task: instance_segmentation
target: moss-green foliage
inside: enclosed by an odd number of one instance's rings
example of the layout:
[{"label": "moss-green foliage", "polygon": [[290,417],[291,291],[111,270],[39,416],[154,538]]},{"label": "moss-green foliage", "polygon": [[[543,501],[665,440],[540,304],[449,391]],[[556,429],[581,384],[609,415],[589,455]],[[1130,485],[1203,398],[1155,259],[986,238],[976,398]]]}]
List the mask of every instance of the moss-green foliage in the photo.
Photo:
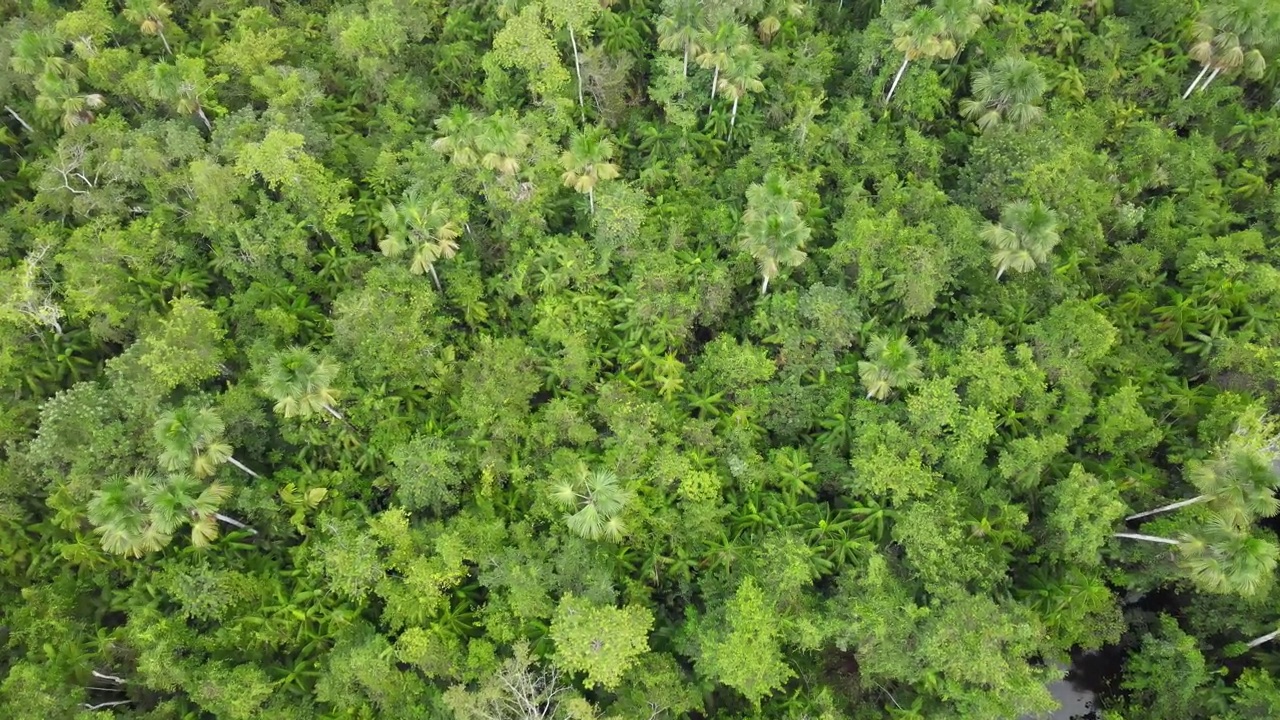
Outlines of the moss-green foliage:
[{"label": "moss-green foliage", "polygon": [[1080,650],[1103,650],[1107,720],[1243,720],[1277,715],[1280,379],[1280,8],[1274,0],[824,0],[344,0],[340,2],[0,1],[0,712],[16,718],[531,718],[562,720],[1013,718],[1049,711],[1048,685]]}]

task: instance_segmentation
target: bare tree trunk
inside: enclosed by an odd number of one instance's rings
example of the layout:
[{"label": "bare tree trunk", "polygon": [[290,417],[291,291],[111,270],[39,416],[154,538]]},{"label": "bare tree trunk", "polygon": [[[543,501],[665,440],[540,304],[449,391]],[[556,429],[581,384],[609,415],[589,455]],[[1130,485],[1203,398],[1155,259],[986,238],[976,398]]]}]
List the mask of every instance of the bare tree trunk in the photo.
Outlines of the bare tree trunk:
[{"label": "bare tree trunk", "polygon": [[256,479],[261,479],[261,476],[257,473],[249,468],[233,457],[229,457],[228,462],[245,473]]},{"label": "bare tree trunk", "polygon": [[733,131],[736,121],[736,114],[739,103],[739,96],[735,96],[731,113],[731,127],[729,135],[729,140],[731,140],[733,135]]},{"label": "bare tree trunk", "polygon": [[1200,73],[1196,77],[1194,81],[1190,84],[1182,96],[1182,100],[1188,98],[1189,96],[1205,75],[1209,69],[1209,65],[1204,65]]},{"label": "bare tree trunk", "polygon": [[433,279],[434,284],[438,292],[442,292],[441,284],[437,274],[434,268],[434,264],[429,264],[428,268]]},{"label": "bare tree trunk", "polygon": [[588,190],[590,214],[594,214],[594,188]]},{"label": "bare tree trunk", "polygon": [[332,416],[337,419],[341,421],[345,421],[344,417],[337,411],[333,408],[327,404],[322,404],[322,407]]},{"label": "bare tree trunk", "polygon": [[581,120],[585,125],[585,116],[582,79],[579,57],[574,31],[571,22],[567,26],[570,34],[571,44],[573,49],[577,79],[577,92],[580,108]]},{"label": "bare tree trunk", "polygon": [[718,82],[718,77],[720,69],[717,64],[714,68],[713,76],[713,80],[710,97],[711,105],[708,113],[710,116],[714,103]]},{"label": "bare tree trunk", "polygon": [[1246,646],[1251,649],[1274,639],[1280,635],[1280,629],[1276,630],[1252,640]]},{"label": "bare tree trunk", "polygon": [[243,530],[245,530],[252,534],[256,535],[257,531],[248,525],[226,515],[219,513],[214,513],[214,517],[218,520]]},{"label": "bare tree trunk", "polygon": [[97,678],[111,681],[117,684],[127,684],[123,678],[117,676],[101,673],[95,670],[91,670],[92,675]]},{"label": "bare tree trunk", "polygon": [[161,39],[164,46],[166,50],[167,54],[172,55],[172,51],[165,35],[164,34],[163,30],[157,30],[157,34]]},{"label": "bare tree trunk", "polygon": [[1161,537],[1148,535],[1127,533],[1114,533],[1113,537],[1139,540],[1157,543],[1173,545],[1180,545],[1181,541]]},{"label": "bare tree trunk", "polygon": [[687,78],[688,62],[690,51],[690,43],[686,41],[684,52],[683,66],[682,77]]},{"label": "bare tree trunk", "polygon": [[5,111],[9,114],[24,128],[27,133],[33,134],[35,132],[30,125],[13,109],[8,105],[4,106]]},{"label": "bare tree trunk", "polygon": [[1216,67],[1212,73],[1198,89],[1202,92],[1206,89],[1209,85],[1218,75],[1221,71],[1222,67]]},{"label": "bare tree trunk", "polygon": [[763,280],[761,288],[761,294],[763,295],[767,293],[767,289],[769,282],[769,278],[766,274],[764,277],[763,275]]},{"label": "bare tree trunk", "polygon": [[1178,509],[1209,500],[1211,497],[1207,495],[1201,495],[1196,497],[1157,508],[1132,515],[1125,518],[1128,521],[1164,512]]},{"label": "bare tree trunk", "polygon": [[888,103],[891,99],[896,90],[901,78],[907,67],[909,62],[909,58],[904,57],[904,60],[896,74],[890,89],[886,97],[885,102]]}]

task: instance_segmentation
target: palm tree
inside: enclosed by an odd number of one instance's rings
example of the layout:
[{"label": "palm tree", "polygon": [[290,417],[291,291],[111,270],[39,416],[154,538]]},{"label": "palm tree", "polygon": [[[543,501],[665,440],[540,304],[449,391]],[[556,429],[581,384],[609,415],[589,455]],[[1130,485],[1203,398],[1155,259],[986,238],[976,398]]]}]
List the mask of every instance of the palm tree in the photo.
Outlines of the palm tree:
[{"label": "palm tree", "polygon": [[136,473],[126,478],[118,476],[110,479],[96,492],[89,502],[87,516],[95,531],[102,536],[101,542],[103,549],[110,553],[140,557],[146,553],[161,550],[172,538],[161,533],[151,521],[145,500],[150,487],[155,481],[154,475],[146,473]]},{"label": "palm tree", "polygon": [[529,136],[520,127],[516,119],[510,115],[494,115],[483,122],[483,129],[476,139],[477,150],[482,154],[480,162],[486,168],[497,172],[505,176],[511,176],[520,170],[519,156],[523,154],[529,142]]},{"label": "palm tree", "polygon": [[887,398],[894,389],[908,386],[921,379],[922,373],[917,353],[905,335],[893,338],[877,335],[872,338],[867,350],[867,359],[858,363],[859,372],[862,383],[868,388],[867,398],[882,400]]},{"label": "palm tree", "polygon": [[1199,533],[1191,536],[1180,546],[1183,566],[1192,581],[1206,591],[1227,594],[1237,594],[1247,597],[1254,596],[1272,581],[1280,550],[1272,543],[1238,528],[1228,519],[1216,517]]},{"label": "palm tree", "polygon": [[389,202],[383,208],[381,219],[388,232],[378,245],[385,256],[394,258],[398,257],[410,248],[413,252],[410,270],[413,274],[430,273],[438,291],[442,288],[434,264],[439,259],[453,259],[458,249],[457,238],[461,235],[462,223],[454,219],[454,215],[447,206],[438,200],[427,201],[415,192],[407,193],[404,201],[399,207]]},{"label": "palm tree", "polygon": [[154,426],[154,435],[162,449],[159,459],[161,467],[169,471],[191,470],[198,478],[210,477],[222,463],[229,463],[251,477],[260,479],[260,475],[244,465],[234,457],[232,447],[221,439],[225,429],[224,423],[212,409],[191,410],[187,407],[164,412]]},{"label": "palm tree", "polygon": [[958,50],[953,41],[946,37],[946,26],[935,10],[928,8],[922,8],[906,20],[895,22],[893,26],[895,37],[893,47],[904,54],[904,59],[895,76],[885,99],[886,104],[890,101],[908,65],[911,61],[926,57],[953,57]]},{"label": "palm tree", "polygon": [[724,73],[720,80],[720,88],[724,95],[732,98],[733,102],[729,135],[731,140],[740,98],[749,92],[763,92],[764,86],[758,77],[763,71],[763,66],[754,50],[746,45],[737,49],[730,57],[724,68]]},{"label": "palm tree", "polygon": [[457,105],[450,113],[435,120],[435,125],[442,135],[431,144],[434,150],[449,155],[451,163],[460,167],[468,167],[475,164],[480,160],[477,148],[478,139],[484,128],[480,120],[470,111]]},{"label": "palm tree", "polygon": [[308,418],[322,409],[337,420],[343,420],[343,416],[332,406],[336,403],[336,392],[331,386],[339,370],[339,365],[319,357],[309,349],[295,346],[277,353],[270,361],[261,385],[264,394],[276,401],[273,409],[287,418],[295,417]]},{"label": "palm tree", "polygon": [[701,30],[704,20],[702,0],[664,0],[664,14],[659,18],[656,27],[659,37],[659,47],[666,52],[681,51],[683,55],[683,77],[688,77],[688,66],[690,54],[699,50],[697,42],[701,34]]},{"label": "palm tree", "polygon": [[1010,268],[1018,272],[1026,272],[1047,261],[1049,254],[1060,240],[1057,230],[1058,215],[1040,202],[1018,201],[1005,206],[1001,213],[1000,224],[990,224],[982,230],[982,236],[994,249],[991,258],[992,265],[997,268],[997,280]]},{"label": "palm tree", "polygon": [[797,0],[770,0],[764,12],[764,16],[757,25],[757,34],[763,43],[769,44],[775,35],[782,29],[782,17],[802,17],[805,5]]},{"label": "palm tree", "polygon": [[139,26],[140,31],[146,35],[156,35],[162,40],[167,54],[173,54],[164,32],[165,25],[171,16],[171,12],[167,4],[158,0],[128,0],[123,13],[126,20]]},{"label": "palm tree", "polygon": [[619,174],[619,167],[609,161],[614,153],[614,145],[600,130],[579,132],[571,139],[569,149],[561,155],[561,164],[565,171],[562,175],[562,180],[565,186],[588,195],[591,213],[594,213],[594,190],[599,181],[615,179]]},{"label": "palm tree", "polygon": [[[212,126],[202,107],[199,97],[201,91],[192,80],[184,76],[183,70],[177,66],[163,62],[153,65],[149,91],[152,98],[173,105],[178,113],[188,116],[197,115],[210,133]],[[179,57],[179,63],[183,62],[184,58]]]},{"label": "palm tree", "polygon": [[894,48],[904,53],[904,59],[895,76],[885,102],[890,101],[910,61],[926,57],[948,60],[956,56],[965,44],[981,27],[994,2],[990,0],[937,0],[934,7],[922,9],[906,20],[896,22],[893,27],[895,35]]},{"label": "palm tree", "polygon": [[712,29],[703,31],[698,42],[702,49],[696,59],[703,69],[713,69],[713,77],[710,96],[710,101],[714,102],[719,83],[719,76],[722,66],[729,61],[730,54],[739,47],[744,46],[747,30],[730,15],[719,20]]},{"label": "palm tree", "polygon": [[1240,527],[1248,526],[1254,518],[1275,516],[1280,510],[1280,502],[1274,495],[1280,484],[1280,477],[1272,468],[1270,459],[1265,453],[1253,448],[1235,447],[1208,462],[1195,465],[1189,474],[1193,484],[1200,490],[1200,494],[1192,498],[1128,516],[1125,520],[1133,520],[1209,501],[1216,513]]},{"label": "palm tree", "polygon": [[58,63],[52,63],[49,67],[35,79],[34,86],[37,92],[35,103],[37,109],[48,115],[60,116],[63,129],[69,131],[76,127],[90,123],[96,117],[93,111],[105,105],[105,98],[99,93],[81,93],[78,81],[73,78],[70,66]]},{"label": "palm tree", "polygon": [[186,474],[159,476],[142,470],[126,478],[115,477],[107,481],[89,502],[87,516],[95,531],[102,536],[102,547],[110,553],[140,557],[147,553],[162,550],[184,524],[190,524],[193,545],[205,548],[218,534],[217,521],[222,521],[253,533],[257,533],[244,524],[218,512],[219,506],[230,494],[230,489],[216,482],[206,485]]},{"label": "palm tree", "polygon": [[566,517],[569,528],[581,537],[594,540],[604,537],[617,543],[627,531],[619,516],[631,497],[631,493],[622,488],[615,473],[608,470],[589,471],[582,467],[576,480],[561,483],[553,490],[552,499],[574,512]]},{"label": "palm tree", "polygon": [[1008,56],[997,61],[991,68],[979,71],[973,80],[972,89],[975,96],[961,101],[960,110],[965,117],[975,121],[984,132],[1004,121],[1008,121],[1021,128],[1041,117],[1044,111],[1037,104],[1047,86],[1038,68],[1030,61],[1020,57]]},{"label": "palm tree", "polygon": [[[1259,78],[1265,69],[1265,58],[1261,49],[1280,36],[1280,11],[1276,11],[1272,0],[1233,0],[1214,4],[1204,9],[1200,18],[1193,27],[1193,35],[1196,41],[1190,51],[1191,57],[1202,64],[1202,69],[1181,97],[1186,98],[1198,87],[1202,92],[1223,70],[1232,71],[1242,68],[1246,77]],[[1211,71],[1209,77],[1200,82]]]},{"label": "palm tree", "polygon": [[230,495],[230,489],[216,482],[205,485],[188,475],[179,473],[170,475],[158,482],[152,484],[144,499],[150,513],[151,520],[159,533],[169,537],[185,524],[190,524],[193,546],[205,547],[218,536],[217,520],[223,520],[238,527],[245,528],[243,524],[217,512],[220,505]]},{"label": "palm tree", "polygon": [[762,277],[761,293],[766,294],[770,280],[777,276],[783,267],[797,267],[808,257],[803,249],[812,232],[801,216],[802,203],[792,198],[794,190],[789,181],[778,171],[771,171],[764,177],[764,182],[751,185],[747,192],[747,208],[743,215],[743,228],[740,235],[740,247],[757,261]]}]

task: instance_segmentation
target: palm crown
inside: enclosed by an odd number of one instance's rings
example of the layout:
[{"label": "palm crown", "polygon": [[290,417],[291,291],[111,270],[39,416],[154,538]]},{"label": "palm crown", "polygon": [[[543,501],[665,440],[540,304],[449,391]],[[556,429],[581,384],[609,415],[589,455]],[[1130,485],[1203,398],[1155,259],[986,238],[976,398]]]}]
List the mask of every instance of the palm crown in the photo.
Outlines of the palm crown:
[{"label": "palm crown", "polygon": [[223,441],[224,423],[211,409],[194,410],[181,408],[163,413],[154,427],[154,435],[163,450],[158,459],[164,470],[175,471],[189,470],[197,477],[207,477],[215,473],[217,468],[232,457],[232,447]]},{"label": "palm crown", "polygon": [[115,477],[107,481],[88,503],[88,518],[102,537],[102,547],[109,552],[137,557],[162,549],[185,523],[190,525],[193,545],[204,547],[218,536],[217,512],[220,505],[229,495],[229,489],[215,482],[206,486],[191,476],[181,473],[165,476],[157,476],[148,472],[139,472],[127,477]]},{"label": "palm crown", "polygon": [[1007,205],[1002,211],[1000,224],[989,224],[982,232],[982,236],[993,248],[991,263],[997,270],[997,279],[1010,269],[1020,272],[1026,272],[1047,261],[1049,254],[1059,241],[1057,230],[1058,217],[1056,213],[1039,202],[1019,201]]},{"label": "palm crown", "polygon": [[333,408],[337,395],[331,386],[340,368],[337,364],[321,358],[307,348],[293,347],[276,354],[270,361],[261,386],[264,393],[275,401],[274,410],[287,418],[295,417],[308,418],[322,410],[341,420],[341,415]]},{"label": "palm crown", "polygon": [[964,116],[976,122],[983,131],[989,130],[1003,121],[1022,127],[1040,118],[1044,111],[1036,104],[1046,90],[1046,82],[1038,69],[1032,62],[1020,57],[1010,56],[998,60],[993,67],[976,73],[972,85],[974,97],[961,101],[960,109]]},{"label": "palm crown", "polygon": [[1251,448],[1236,447],[1210,461],[1197,465],[1190,472],[1191,481],[1209,501],[1214,509],[1223,519],[1243,528],[1259,517],[1271,517],[1280,512],[1280,502],[1274,495],[1280,483],[1280,476],[1275,473],[1266,454]]},{"label": "palm crown", "polygon": [[858,363],[859,372],[862,382],[867,388],[867,398],[883,400],[889,396],[893,389],[907,386],[919,380],[922,374],[916,352],[905,335],[892,338],[877,335],[872,338],[867,350],[867,359]]},{"label": "palm crown", "polygon": [[769,171],[763,182],[751,185],[747,192],[747,208],[743,215],[743,228],[740,235],[740,247],[756,259],[763,279],[761,293],[766,293],[770,281],[777,276],[783,267],[794,267],[803,263],[807,256],[803,249],[812,232],[801,216],[801,203],[790,196],[795,192],[790,182],[778,171]]},{"label": "palm crown", "polygon": [[1220,593],[1234,593],[1248,597],[1256,594],[1272,582],[1280,551],[1274,544],[1252,534],[1246,529],[1238,527],[1231,519],[1216,514],[1211,520],[1197,531],[1187,535],[1178,547],[1182,564],[1192,581],[1206,591]]},{"label": "palm crown", "polygon": [[570,142],[569,149],[561,155],[561,164],[565,171],[562,175],[564,185],[589,196],[590,210],[594,213],[594,189],[600,181],[613,179],[619,176],[619,167],[610,161],[614,151],[613,144],[598,131],[585,131],[575,135]]},{"label": "palm crown", "polygon": [[438,289],[440,284],[434,265],[437,260],[454,258],[458,248],[457,239],[461,233],[461,224],[447,206],[439,200],[428,201],[416,193],[408,193],[400,206],[388,202],[380,215],[387,232],[379,246],[384,255],[394,258],[401,256],[406,250],[412,250],[410,271],[415,274],[430,273]]},{"label": "palm crown", "polygon": [[594,540],[604,537],[614,541],[620,540],[625,533],[625,528],[619,516],[632,495],[622,487],[616,474],[607,470],[588,472],[584,466],[576,480],[562,483],[553,490],[552,498],[565,507],[576,511],[566,517],[569,528],[582,537]]}]

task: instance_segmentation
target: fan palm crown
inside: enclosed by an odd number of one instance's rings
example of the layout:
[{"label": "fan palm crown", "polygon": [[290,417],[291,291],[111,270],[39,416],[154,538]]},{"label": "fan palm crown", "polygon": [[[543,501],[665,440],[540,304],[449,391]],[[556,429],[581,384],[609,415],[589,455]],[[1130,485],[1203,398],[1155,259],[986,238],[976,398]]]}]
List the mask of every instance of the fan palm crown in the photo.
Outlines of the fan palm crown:
[{"label": "fan palm crown", "polygon": [[743,226],[740,236],[740,247],[757,261],[762,279],[761,293],[767,293],[768,284],[785,267],[797,267],[808,258],[803,248],[812,233],[801,216],[802,204],[791,196],[796,193],[790,181],[778,171],[769,171],[762,182],[751,185],[747,192],[747,208],[743,215]]},{"label": "fan palm crown", "polygon": [[627,531],[620,516],[631,497],[631,493],[622,487],[616,474],[608,470],[589,471],[582,466],[576,479],[558,484],[552,492],[552,499],[573,512],[566,517],[567,526],[579,536],[593,540],[605,538],[615,542],[620,540]]},{"label": "fan palm crown", "polygon": [[232,457],[232,447],[221,439],[226,427],[215,412],[209,409],[193,410],[185,407],[164,412],[154,426],[153,433],[162,450],[158,460],[162,468],[169,471],[190,471],[197,477],[207,477],[215,473],[217,468]]},{"label": "fan palm crown", "polygon": [[916,351],[904,334],[893,338],[878,335],[873,337],[867,349],[867,359],[858,363],[860,377],[867,390],[867,398],[882,400],[887,398],[894,389],[909,386],[922,378],[922,372]]},{"label": "fan palm crown", "polygon": [[1000,223],[989,224],[982,232],[982,236],[992,247],[991,263],[997,270],[997,280],[1009,269],[1019,272],[1026,272],[1047,261],[1049,254],[1060,240],[1057,230],[1058,218],[1056,213],[1039,202],[1019,201],[1005,206],[1001,213]]},{"label": "fan palm crown", "polygon": [[309,349],[295,346],[277,353],[270,361],[260,387],[267,396],[275,401],[274,410],[287,418],[297,417],[305,419],[323,410],[341,421],[342,417],[332,406],[336,404],[337,392],[331,387],[340,369],[337,364],[322,358]]},{"label": "fan palm crown", "polygon": [[1036,104],[1048,87],[1038,68],[1030,61],[1018,56],[1007,56],[997,61],[991,68],[976,72],[972,85],[974,97],[962,100],[960,105],[961,113],[967,118],[976,122],[981,130],[986,131],[1005,121],[1021,128],[1043,116],[1043,109]]}]

